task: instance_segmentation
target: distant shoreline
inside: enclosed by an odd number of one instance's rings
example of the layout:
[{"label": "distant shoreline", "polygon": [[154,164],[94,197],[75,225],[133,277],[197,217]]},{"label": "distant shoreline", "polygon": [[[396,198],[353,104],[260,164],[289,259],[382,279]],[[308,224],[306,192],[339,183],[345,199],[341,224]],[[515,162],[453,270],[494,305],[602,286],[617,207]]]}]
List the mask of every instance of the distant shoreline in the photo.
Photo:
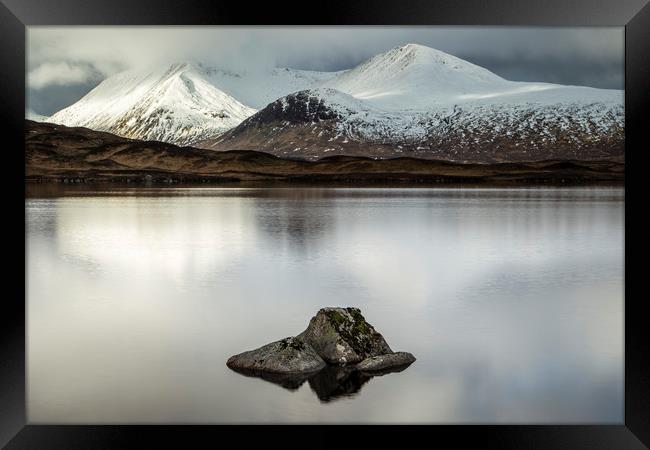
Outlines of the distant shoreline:
[{"label": "distant shoreline", "polygon": [[332,156],[312,161],[285,159],[266,153],[249,150],[217,151],[187,147],[181,147],[161,142],[132,140],[84,128],[70,128],[58,125],[25,121],[25,183],[59,183],[64,184],[123,183],[138,185],[218,184],[223,185],[241,182],[280,182],[294,185],[304,183],[326,185],[394,184],[403,186],[414,185],[447,185],[472,184],[488,186],[507,185],[583,185],[600,184],[623,185],[625,173],[624,160],[559,160],[496,162],[491,164],[456,162],[406,157],[387,159],[378,159],[356,156]]},{"label": "distant shoreline", "polygon": [[255,181],[235,179],[211,178],[176,177],[172,176],[154,181],[149,182],[139,177],[90,177],[58,178],[26,177],[24,185],[52,185],[71,186],[114,185],[134,188],[163,187],[231,187],[236,188],[242,186],[297,187],[395,187],[399,188],[410,187],[440,188],[455,187],[559,187],[604,186],[623,187],[625,183],[624,179],[556,179],[552,178],[508,179],[480,179],[476,178],[438,179],[433,178],[427,179],[371,178],[321,178],[317,177],[288,179],[259,179]]}]

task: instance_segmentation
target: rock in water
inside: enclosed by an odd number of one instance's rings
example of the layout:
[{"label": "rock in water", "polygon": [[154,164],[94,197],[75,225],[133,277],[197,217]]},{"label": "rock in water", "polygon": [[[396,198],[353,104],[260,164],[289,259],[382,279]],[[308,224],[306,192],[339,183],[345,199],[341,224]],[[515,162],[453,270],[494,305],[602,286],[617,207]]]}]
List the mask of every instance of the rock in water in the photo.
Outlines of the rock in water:
[{"label": "rock in water", "polygon": [[230,357],[227,361],[227,366],[234,370],[238,369],[252,371],[293,374],[300,374],[316,372],[324,368],[326,364],[311,346],[298,337],[289,337],[284,339],[265,345],[257,349],[249,351]]},{"label": "rock in water", "polygon": [[367,381],[376,376],[403,370],[415,361],[415,356],[406,352],[393,352],[381,334],[374,329],[365,319],[358,308],[329,307],[321,309],[310,321],[307,329],[297,336],[283,339],[253,350],[236,355],[228,359],[226,366],[244,375],[258,377],[291,390],[297,389],[307,380],[321,401],[330,401],[340,397],[355,395]]},{"label": "rock in water", "polygon": [[393,353],[381,334],[374,329],[365,319],[358,308],[349,307],[345,308],[329,307],[320,310],[311,320],[306,330],[297,336],[312,347],[320,357],[330,364],[343,365],[355,364],[371,357]]},{"label": "rock in water", "polygon": [[364,372],[379,372],[398,367],[405,367],[413,363],[416,359],[411,353],[405,352],[397,352],[393,353],[374,356],[365,359],[355,366],[356,370]]}]

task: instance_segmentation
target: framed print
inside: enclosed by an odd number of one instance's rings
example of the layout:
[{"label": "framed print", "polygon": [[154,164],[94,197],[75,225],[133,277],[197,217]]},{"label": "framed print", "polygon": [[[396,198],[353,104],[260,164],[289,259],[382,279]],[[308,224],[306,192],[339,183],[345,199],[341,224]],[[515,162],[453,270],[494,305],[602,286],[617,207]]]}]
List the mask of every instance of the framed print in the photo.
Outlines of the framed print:
[{"label": "framed print", "polygon": [[353,445],[439,439],[504,448],[647,448],[650,442],[648,343],[640,275],[647,217],[642,189],[648,104],[650,6],[644,0],[579,2],[433,1],[269,5],[236,5],[198,0],[170,3],[149,1],[2,0],[2,118],[7,127],[4,143],[9,255],[3,334],[1,443],[8,448],[135,448],[237,440],[247,446],[275,444],[330,446],[334,440]]}]

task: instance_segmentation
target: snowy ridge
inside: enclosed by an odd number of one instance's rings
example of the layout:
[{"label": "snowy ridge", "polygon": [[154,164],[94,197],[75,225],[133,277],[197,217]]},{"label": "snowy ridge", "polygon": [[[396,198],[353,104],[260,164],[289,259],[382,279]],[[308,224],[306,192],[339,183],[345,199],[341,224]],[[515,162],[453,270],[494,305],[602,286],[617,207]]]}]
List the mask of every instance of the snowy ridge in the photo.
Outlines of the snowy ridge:
[{"label": "snowy ridge", "polygon": [[144,71],[129,71],[108,78],[75,104],[54,114],[49,120],[68,126],[81,126],[117,134],[124,137],[186,144],[221,133],[235,126],[255,111],[215,87],[205,79],[200,69],[189,64],[175,64],[164,70]]},{"label": "snowy ridge", "polygon": [[409,156],[465,162],[494,162],[511,160],[578,159],[598,159],[621,156],[623,151],[624,121],[623,105],[608,93],[599,98],[588,89],[567,87],[561,101],[550,101],[546,96],[535,102],[536,93],[527,96],[526,100],[507,104],[481,100],[459,104],[439,105],[426,110],[394,111],[378,107],[374,102],[360,99],[330,88],[317,88],[294,93],[277,100],[222,136],[199,143],[199,146],[218,150],[255,148],[282,156],[303,156],[309,159],[338,154],[384,157]]},{"label": "snowy ridge", "polygon": [[574,91],[567,87],[567,95],[557,102],[524,102],[506,105],[478,101],[474,103],[446,106],[442,106],[425,111],[389,111],[378,108],[372,104],[332,89],[317,89],[305,91],[310,98],[332,110],[339,118],[335,127],[340,133],[359,140],[379,141],[386,143],[424,140],[433,136],[443,137],[460,130],[473,133],[493,130],[495,135],[502,132],[508,135],[516,135],[553,140],[555,136],[549,133],[549,129],[555,127],[562,131],[571,131],[594,135],[595,140],[599,135],[608,133],[613,127],[622,128],[624,124],[623,106],[609,101],[609,97],[590,102],[585,101],[581,102],[566,100]]},{"label": "snowy ridge", "polygon": [[323,72],[299,70],[284,68],[276,68],[254,72],[240,71],[236,72],[213,68],[203,67],[204,71],[208,80],[219,89],[227,93],[252,108],[261,109],[277,99],[291,93],[319,86],[328,80],[345,72]]}]

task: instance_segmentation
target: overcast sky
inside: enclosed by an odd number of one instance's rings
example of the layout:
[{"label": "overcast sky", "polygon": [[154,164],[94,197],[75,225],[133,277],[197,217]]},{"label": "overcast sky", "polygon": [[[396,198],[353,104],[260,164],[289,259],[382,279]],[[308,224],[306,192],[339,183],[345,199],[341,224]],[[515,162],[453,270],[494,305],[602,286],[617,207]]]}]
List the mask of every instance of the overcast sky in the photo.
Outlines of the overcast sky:
[{"label": "overcast sky", "polygon": [[484,67],[507,79],[519,81],[540,81],[623,90],[624,70],[624,28],[486,27],[386,27],[381,26],[345,27],[212,27],[29,27],[27,31],[27,106],[36,113],[49,115],[75,102],[106,77],[125,69],[185,61],[196,61],[233,70],[259,70],[270,67],[287,67],[312,70],[340,70],[350,68],[376,54],[406,43],[418,43],[444,51]]}]

